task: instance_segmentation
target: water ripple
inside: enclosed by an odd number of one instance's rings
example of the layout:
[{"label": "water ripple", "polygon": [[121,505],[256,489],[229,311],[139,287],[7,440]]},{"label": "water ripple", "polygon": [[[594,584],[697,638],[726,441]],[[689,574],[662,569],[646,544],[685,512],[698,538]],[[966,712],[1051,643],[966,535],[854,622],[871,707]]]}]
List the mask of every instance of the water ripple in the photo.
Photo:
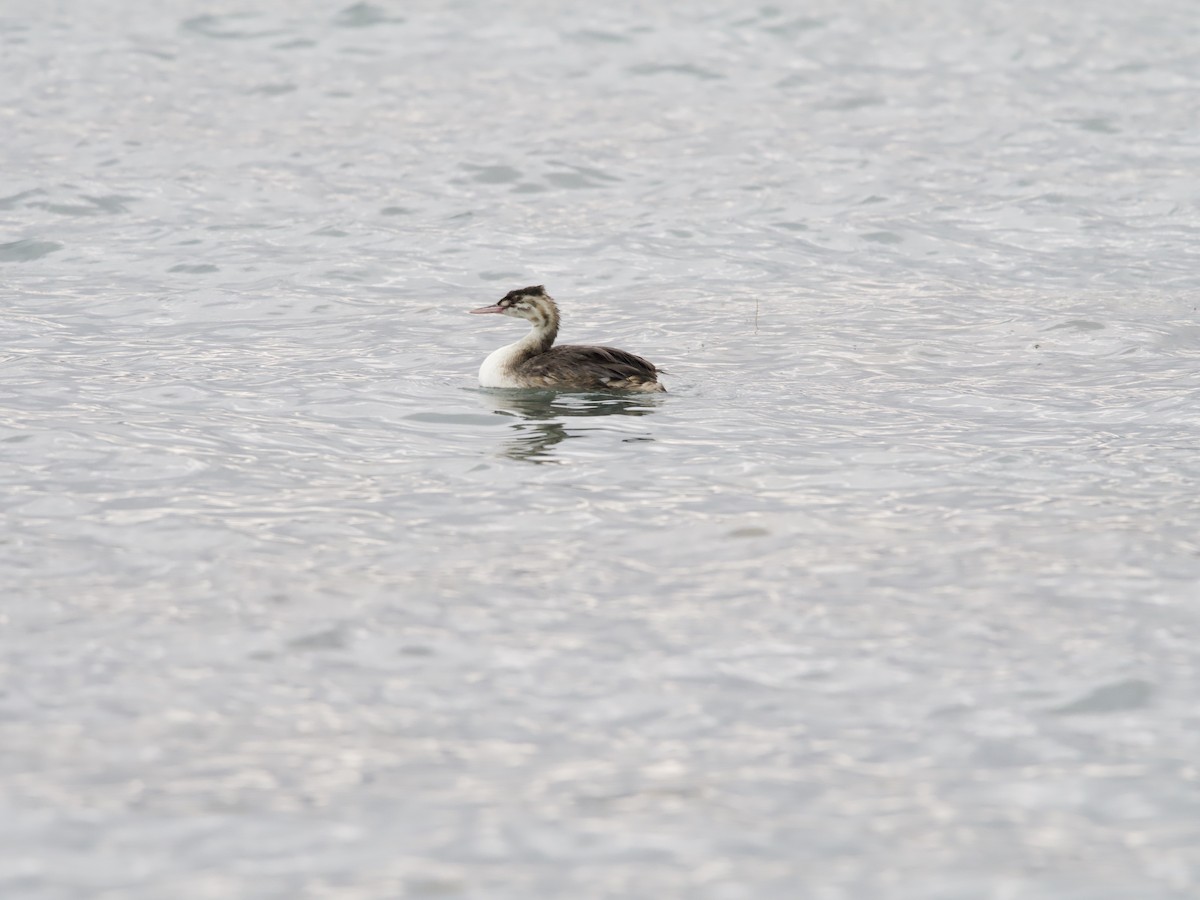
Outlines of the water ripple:
[{"label": "water ripple", "polygon": [[[32,6],[5,19],[5,302],[0,318],[0,574],[6,587],[0,838],[17,864],[0,871],[5,896],[277,896],[700,897],[890,896],[1181,897],[1195,894],[1193,767],[1194,598],[1200,594],[1197,274],[1194,123],[1200,116],[1191,12],[1172,0],[1145,7],[1073,3],[1007,15],[977,4],[750,10],[717,1],[685,7],[432,6],[260,4],[252,11],[82,5],[68,18]],[[564,307],[563,339],[625,346],[666,367],[667,394],[648,398],[479,390],[473,372],[506,335],[482,328],[466,311],[527,283],[545,283]]]}]

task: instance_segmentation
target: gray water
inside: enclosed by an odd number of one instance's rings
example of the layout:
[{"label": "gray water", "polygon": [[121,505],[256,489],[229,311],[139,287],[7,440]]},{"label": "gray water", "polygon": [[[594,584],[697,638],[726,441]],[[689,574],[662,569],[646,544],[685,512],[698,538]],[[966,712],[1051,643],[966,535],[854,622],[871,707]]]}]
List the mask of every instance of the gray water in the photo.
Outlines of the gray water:
[{"label": "gray water", "polygon": [[[8,0],[0,13],[0,271],[3,277],[0,583],[0,896],[7,898],[567,898],[1156,900],[1200,892],[1199,606],[1200,598],[1200,16],[1191,2],[813,2],[801,5],[570,3],[42,3]],[[666,396],[631,397],[481,392],[474,381],[482,356],[521,334],[519,323],[465,314],[524,284],[545,284],[564,306],[564,339],[624,346],[668,369]]]}]

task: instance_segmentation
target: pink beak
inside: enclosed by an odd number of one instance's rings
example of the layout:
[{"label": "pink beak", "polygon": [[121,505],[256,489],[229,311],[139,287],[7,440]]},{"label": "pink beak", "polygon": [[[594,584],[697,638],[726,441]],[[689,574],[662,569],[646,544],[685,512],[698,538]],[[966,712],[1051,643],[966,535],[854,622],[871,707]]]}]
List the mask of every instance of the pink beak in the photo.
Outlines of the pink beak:
[{"label": "pink beak", "polygon": [[496,305],[479,308],[470,311],[471,314],[501,314],[505,312],[505,308],[497,304]]}]

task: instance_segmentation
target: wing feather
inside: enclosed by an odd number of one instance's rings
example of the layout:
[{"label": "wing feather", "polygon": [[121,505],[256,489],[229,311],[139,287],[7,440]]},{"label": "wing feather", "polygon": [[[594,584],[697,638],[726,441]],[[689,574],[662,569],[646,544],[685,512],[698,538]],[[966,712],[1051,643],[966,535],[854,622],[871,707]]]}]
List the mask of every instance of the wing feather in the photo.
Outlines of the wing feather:
[{"label": "wing feather", "polygon": [[658,369],[644,358],[620,349],[604,346],[568,345],[556,346],[525,361],[519,367],[520,374],[556,383],[584,384],[602,390],[608,387],[652,384],[656,382]]}]

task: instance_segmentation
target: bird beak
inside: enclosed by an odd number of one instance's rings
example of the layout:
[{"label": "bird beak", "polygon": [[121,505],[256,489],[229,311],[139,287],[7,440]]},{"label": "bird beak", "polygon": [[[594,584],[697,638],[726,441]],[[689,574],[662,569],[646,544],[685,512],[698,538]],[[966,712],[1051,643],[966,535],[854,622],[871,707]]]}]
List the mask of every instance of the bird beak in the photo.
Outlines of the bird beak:
[{"label": "bird beak", "polygon": [[471,314],[501,314],[505,312],[505,308],[497,304],[495,305],[475,309],[470,311]]}]

